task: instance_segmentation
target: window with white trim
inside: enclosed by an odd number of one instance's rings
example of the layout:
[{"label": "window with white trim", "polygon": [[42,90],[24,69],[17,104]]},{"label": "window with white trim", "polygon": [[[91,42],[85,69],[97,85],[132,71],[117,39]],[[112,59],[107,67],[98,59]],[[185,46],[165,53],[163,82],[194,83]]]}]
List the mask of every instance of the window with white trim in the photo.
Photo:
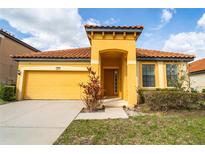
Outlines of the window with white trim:
[{"label": "window with white trim", "polygon": [[142,81],[143,87],[155,87],[155,64],[142,64]]},{"label": "window with white trim", "polygon": [[177,64],[166,64],[166,73],[167,83],[167,87],[174,87],[174,85],[178,78],[178,69]]}]

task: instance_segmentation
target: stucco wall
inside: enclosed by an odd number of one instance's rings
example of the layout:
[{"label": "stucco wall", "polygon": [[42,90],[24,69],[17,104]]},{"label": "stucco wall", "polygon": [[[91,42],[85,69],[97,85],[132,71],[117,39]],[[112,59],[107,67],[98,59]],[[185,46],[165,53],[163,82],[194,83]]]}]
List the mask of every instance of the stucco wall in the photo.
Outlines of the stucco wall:
[{"label": "stucco wall", "polygon": [[205,73],[201,74],[191,75],[190,77],[191,83],[191,87],[199,91],[202,91],[200,90],[205,89]]},{"label": "stucco wall", "polygon": [[[23,96],[25,85],[25,73],[31,71],[59,71],[63,72],[76,71],[83,72],[87,71],[87,67],[90,66],[90,62],[19,62],[18,70],[20,70],[20,74],[17,77],[17,82],[16,86],[17,94],[17,99],[20,100],[24,97]],[[80,75],[76,78],[79,78],[79,82],[81,78],[81,75]],[[68,82],[70,82],[66,80],[65,83]],[[70,81],[71,83],[72,81],[72,80]]]},{"label": "stucco wall", "polygon": [[91,50],[91,66],[95,69],[99,76],[101,75],[100,70],[100,54],[104,52],[117,52],[122,53],[127,55],[126,57],[127,61],[126,68],[126,81],[124,82],[127,86],[126,88],[124,85],[123,90],[124,92],[123,97],[126,96],[128,97],[122,99],[127,99],[129,106],[133,106],[135,105],[137,101],[136,92],[136,86],[137,88],[136,81],[136,36],[132,34],[127,33],[125,38],[122,34],[120,35],[118,34],[114,36],[109,34],[105,34],[103,37],[102,34],[94,34],[93,36],[89,36],[91,39],[91,45],[92,43]]},{"label": "stucco wall", "polygon": [[18,54],[27,53],[33,52],[34,51],[30,49],[10,39],[6,37],[2,36],[2,38],[0,38],[0,83],[16,83],[17,65],[18,67],[17,62],[14,61],[10,56],[10,55],[14,55]]}]

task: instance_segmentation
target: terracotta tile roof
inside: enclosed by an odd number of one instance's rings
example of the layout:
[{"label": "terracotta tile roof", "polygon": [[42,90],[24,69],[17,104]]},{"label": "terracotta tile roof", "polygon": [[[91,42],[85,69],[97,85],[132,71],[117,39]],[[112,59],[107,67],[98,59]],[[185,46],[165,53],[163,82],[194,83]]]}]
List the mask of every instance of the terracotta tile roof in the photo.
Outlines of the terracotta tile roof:
[{"label": "terracotta tile roof", "polygon": [[168,52],[155,50],[151,50],[139,48],[136,49],[137,55],[139,57],[148,57],[152,58],[150,57],[157,58],[192,58],[196,57],[194,55],[184,54],[173,52]]},{"label": "terracotta tile roof", "polygon": [[78,48],[70,49],[60,50],[50,51],[46,51],[38,53],[26,54],[17,55],[11,56],[14,58],[49,58],[53,59],[51,58],[59,59],[63,58],[64,59],[85,59],[90,58],[90,48],[88,47],[86,48]]},{"label": "terracotta tile roof", "polygon": [[193,62],[188,65],[188,71],[191,73],[205,70],[205,58],[198,60]]},{"label": "terracotta tile roof", "polygon": [[[91,53],[91,48],[89,47],[85,48],[81,48],[69,49],[62,50],[48,51],[37,53],[27,54],[15,55],[11,57],[15,58],[46,58],[65,59],[90,59]],[[144,58],[142,57],[159,58],[193,58],[196,56],[185,54],[183,54],[171,52],[165,52],[153,50],[143,49],[137,48],[136,50],[136,54],[137,58],[140,57]]]},{"label": "terracotta tile roof", "polygon": [[98,28],[113,29],[142,29],[145,27],[141,25],[129,26],[105,26],[91,25],[86,24],[86,25],[83,26],[86,28]]}]

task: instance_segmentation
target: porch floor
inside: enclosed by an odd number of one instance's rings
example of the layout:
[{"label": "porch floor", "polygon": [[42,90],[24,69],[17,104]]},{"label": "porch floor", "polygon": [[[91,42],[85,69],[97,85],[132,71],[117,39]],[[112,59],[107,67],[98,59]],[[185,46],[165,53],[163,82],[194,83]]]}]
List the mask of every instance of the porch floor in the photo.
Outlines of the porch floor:
[{"label": "porch floor", "polygon": [[122,100],[122,99],[118,97],[113,97],[115,98],[106,98],[102,100],[104,106],[107,107],[121,107],[129,105],[128,104],[128,102],[124,100]]}]

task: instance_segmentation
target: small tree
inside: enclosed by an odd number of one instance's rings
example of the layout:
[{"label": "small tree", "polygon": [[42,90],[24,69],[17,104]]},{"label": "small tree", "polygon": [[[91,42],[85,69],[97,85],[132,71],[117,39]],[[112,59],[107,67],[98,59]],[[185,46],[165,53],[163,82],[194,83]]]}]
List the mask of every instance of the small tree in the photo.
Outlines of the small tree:
[{"label": "small tree", "polygon": [[89,80],[86,84],[82,83],[80,83],[80,87],[83,88],[83,94],[82,99],[86,106],[89,112],[91,112],[96,111],[101,104],[102,96],[102,88],[100,83],[99,76],[97,76],[95,71],[90,67],[87,67],[89,75]]},{"label": "small tree", "polygon": [[[178,75],[177,79],[171,79],[174,87],[177,89],[175,90],[186,91],[191,91],[191,85],[190,78],[188,74],[188,72],[181,68],[180,69],[179,71],[178,69],[178,73],[177,77]],[[170,70],[173,71],[173,70],[174,69]]]}]

